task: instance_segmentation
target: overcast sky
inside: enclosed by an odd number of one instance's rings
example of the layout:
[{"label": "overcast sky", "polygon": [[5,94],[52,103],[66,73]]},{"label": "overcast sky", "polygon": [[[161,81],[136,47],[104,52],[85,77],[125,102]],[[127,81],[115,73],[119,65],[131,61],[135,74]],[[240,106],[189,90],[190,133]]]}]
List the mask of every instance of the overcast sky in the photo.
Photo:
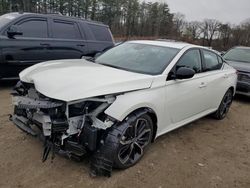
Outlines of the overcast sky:
[{"label": "overcast sky", "polygon": [[250,17],[250,0],[150,0],[153,1],[164,2],[164,1],[168,3],[169,6],[172,13],[180,12],[181,13],[185,14],[187,20],[189,21],[193,21],[195,20],[200,21],[204,19],[205,18],[211,18],[216,19],[223,22],[229,22],[235,24],[237,24],[245,20]]}]

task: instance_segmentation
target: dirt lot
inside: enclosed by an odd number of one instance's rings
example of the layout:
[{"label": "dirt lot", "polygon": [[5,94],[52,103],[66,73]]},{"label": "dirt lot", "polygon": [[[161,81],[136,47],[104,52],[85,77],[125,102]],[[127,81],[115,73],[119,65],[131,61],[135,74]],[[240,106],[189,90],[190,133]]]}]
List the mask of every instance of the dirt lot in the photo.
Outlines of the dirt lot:
[{"label": "dirt lot", "polygon": [[186,126],[161,137],[153,144],[139,164],[131,168],[124,171],[114,170],[111,178],[98,177],[94,178],[89,177],[88,170],[88,161],[87,159],[82,162],[76,162],[57,156],[52,164],[49,160],[45,163],[41,163],[42,148],[42,144],[37,140],[19,131],[8,119],[8,115],[12,111],[10,94],[10,83],[3,84],[0,88],[0,187],[97,187],[111,188],[140,187],[161,188],[168,187],[172,188],[179,187],[201,188],[210,187],[231,187],[250,188],[250,98],[237,96],[226,119],[222,121],[217,121],[207,117]]}]

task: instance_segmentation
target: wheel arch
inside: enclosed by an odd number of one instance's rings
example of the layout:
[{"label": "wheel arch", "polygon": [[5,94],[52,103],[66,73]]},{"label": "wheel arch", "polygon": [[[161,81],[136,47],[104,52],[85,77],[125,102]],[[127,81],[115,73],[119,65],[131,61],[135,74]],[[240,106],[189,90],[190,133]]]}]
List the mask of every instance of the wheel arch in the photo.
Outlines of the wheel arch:
[{"label": "wheel arch", "polygon": [[158,119],[157,118],[156,112],[152,109],[148,107],[142,107],[138,108],[128,114],[125,119],[132,114],[144,114],[144,113],[149,115],[153,123],[153,134],[151,142],[154,142],[156,135],[158,127],[157,124]]},{"label": "wheel arch", "polygon": [[233,92],[233,96],[234,96],[236,91],[235,87],[231,85],[232,86],[230,86],[226,88],[225,89],[225,90],[223,94],[219,99],[216,109],[218,109],[223,98],[226,93],[230,90]]},{"label": "wheel arch", "polygon": [[232,94],[235,94],[235,90],[234,86],[231,86],[231,88],[230,86],[228,90],[230,90],[234,93]]},{"label": "wheel arch", "polygon": [[158,133],[162,128],[165,123],[166,118],[167,120],[165,113],[165,90],[163,86],[159,88],[148,89],[131,92],[126,93],[122,95],[118,95],[113,103],[106,109],[104,113],[109,116],[121,122],[132,113],[145,110],[150,116],[152,118],[154,125],[154,136],[153,138],[157,137]]},{"label": "wheel arch", "polygon": [[133,108],[126,112],[126,114],[123,114],[123,118],[118,121],[123,122],[127,118],[132,115],[133,115],[133,114],[137,116],[143,114],[148,114],[150,117],[153,123],[153,134],[151,142],[155,142],[153,141],[155,140],[158,128],[158,118],[156,112],[152,108],[145,106],[140,106],[142,107]]}]

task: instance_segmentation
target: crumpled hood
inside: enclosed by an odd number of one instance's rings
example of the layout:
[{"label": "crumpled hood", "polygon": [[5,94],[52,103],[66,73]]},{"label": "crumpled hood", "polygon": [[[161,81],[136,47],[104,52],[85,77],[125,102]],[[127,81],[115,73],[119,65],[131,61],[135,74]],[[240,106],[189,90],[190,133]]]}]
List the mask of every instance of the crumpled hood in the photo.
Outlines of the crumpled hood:
[{"label": "crumpled hood", "polygon": [[236,70],[245,72],[249,72],[250,74],[250,63],[239,62],[235,61],[227,61],[227,63],[236,69]]},{"label": "crumpled hood", "polygon": [[153,80],[153,76],[130,72],[117,69],[94,63],[87,61],[83,59],[78,59],[76,60],[64,60],[50,61],[38,64],[28,68],[21,72],[19,76],[20,76],[21,81],[29,83],[34,83],[36,90],[42,94],[48,97],[69,102],[72,101],[90,97],[116,93],[136,90],[150,88]]}]

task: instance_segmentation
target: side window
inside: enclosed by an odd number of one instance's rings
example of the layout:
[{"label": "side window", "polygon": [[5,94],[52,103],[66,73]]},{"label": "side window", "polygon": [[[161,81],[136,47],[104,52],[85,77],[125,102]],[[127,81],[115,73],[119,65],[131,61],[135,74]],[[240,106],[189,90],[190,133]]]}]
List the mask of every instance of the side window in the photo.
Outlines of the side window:
[{"label": "side window", "polygon": [[216,70],[220,69],[222,65],[222,58],[219,62],[219,59],[220,57],[214,53],[206,50],[203,50],[204,57],[204,61],[205,71],[209,71]]},{"label": "side window", "polygon": [[94,24],[88,24],[88,25],[94,36],[96,40],[101,41],[112,41],[111,32],[110,32],[108,27],[96,25]]},{"label": "side window", "polygon": [[197,73],[201,72],[202,68],[201,67],[201,60],[200,51],[197,49],[192,49],[194,50],[189,50],[188,52],[183,55],[176,65],[176,69],[181,68],[179,67],[184,67],[191,68]]},{"label": "side window", "polygon": [[17,38],[20,37],[26,37],[43,38],[47,38],[48,36],[48,27],[47,22],[46,20],[38,19],[28,19],[30,20],[22,21],[16,24],[17,26],[18,24],[19,29],[23,34],[21,36],[17,36]]},{"label": "side window", "polygon": [[52,27],[53,37],[53,38],[70,39],[79,39],[81,38],[79,30],[77,26],[74,22],[67,22],[58,20],[54,20]]}]

